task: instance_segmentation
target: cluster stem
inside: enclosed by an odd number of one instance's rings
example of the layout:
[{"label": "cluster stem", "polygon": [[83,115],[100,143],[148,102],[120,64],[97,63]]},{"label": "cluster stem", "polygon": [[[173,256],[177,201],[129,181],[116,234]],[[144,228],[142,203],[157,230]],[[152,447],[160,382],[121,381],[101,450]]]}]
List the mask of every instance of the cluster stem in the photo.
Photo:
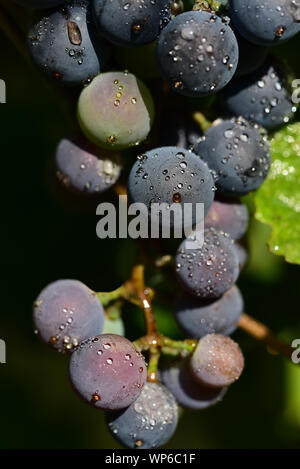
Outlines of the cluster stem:
[{"label": "cluster stem", "polygon": [[161,352],[161,342],[152,305],[151,290],[145,286],[144,275],[144,265],[136,265],[133,270],[131,281],[135,290],[144,314],[146,329],[145,343],[148,342],[149,348],[149,361],[147,379],[150,382],[157,382],[158,380],[157,370]]},{"label": "cluster stem", "polygon": [[262,342],[267,345],[271,352],[283,355],[290,359],[293,352],[293,348],[278,338],[267,326],[248,315],[244,313],[241,317],[239,323],[239,327],[257,340]]},{"label": "cluster stem", "polygon": [[[158,364],[161,353],[168,355],[175,356],[185,357],[193,353],[198,343],[197,339],[175,340],[161,335],[158,329],[152,302],[154,294],[153,290],[145,285],[144,272],[144,265],[140,264],[134,267],[132,273],[131,278],[121,286],[112,292],[101,292],[97,294],[104,307],[109,307],[111,303],[115,304],[117,302],[120,311],[119,300],[126,300],[138,306],[142,309],[144,316],[146,328],[146,335],[137,339],[134,343],[136,347],[139,351],[145,351],[149,352],[148,382],[157,382],[157,374]],[[243,313],[239,322],[239,327],[257,340],[265,344],[271,353],[283,355],[290,359],[294,349],[277,337],[267,326],[245,313]]]},{"label": "cluster stem", "polygon": [[193,10],[196,11],[216,12],[221,8],[222,4],[220,1],[216,0],[195,0],[194,3]]}]

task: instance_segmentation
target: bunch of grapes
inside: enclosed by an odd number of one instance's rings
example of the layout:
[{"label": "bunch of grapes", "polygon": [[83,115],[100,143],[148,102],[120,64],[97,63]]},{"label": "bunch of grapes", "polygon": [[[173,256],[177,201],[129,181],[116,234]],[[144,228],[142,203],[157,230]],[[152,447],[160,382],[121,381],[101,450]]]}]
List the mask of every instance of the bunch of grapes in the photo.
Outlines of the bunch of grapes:
[{"label": "bunch of grapes", "polygon": [[[130,202],[144,203],[150,213],[153,203],[203,205],[204,229],[199,227],[200,219],[193,215],[190,224],[191,233],[181,242],[173,256],[173,273],[181,293],[175,300],[174,315],[184,337],[180,342],[165,337],[157,330],[152,302],[153,290],[144,284],[143,270],[138,266],[129,280],[118,289],[108,293],[94,292],[78,280],[60,280],[50,284],[39,295],[34,305],[35,330],[41,339],[59,352],[70,354],[70,379],[75,392],[90,405],[105,412],[108,429],[116,439],[129,448],[156,448],[165,444],[175,432],[178,421],[178,408],[204,409],[215,404],[223,398],[229,386],[238,380],[244,367],[244,358],[240,346],[229,337],[245,319],[243,297],[235,283],[248,258],[242,239],[248,228],[248,210],[239,198],[258,189],[267,177],[271,163],[268,133],[290,121],[296,111],[289,89],[289,70],[271,54],[272,48],[296,35],[300,30],[300,5],[298,0],[169,1],[165,0],[15,0],[20,4],[35,9],[33,23],[28,33],[28,49],[32,62],[50,80],[65,89],[66,96],[73,86],[77,100],[78,131],[58,142],[55,158],[57,179],[64,189],[85,199],[111,197],[110,191],[126,187]],[[148,332],[133,343],[124,337],[124,328],[119,313],[124,300],[140,306],[145,317]],[[197,237],[199,229],[204,241],[201,247],[189,248],[189,243]],[[160,359],[163,354],[175,357],[164,366]],[[168,252],[163,252],[158,267],[164,266]]]}]

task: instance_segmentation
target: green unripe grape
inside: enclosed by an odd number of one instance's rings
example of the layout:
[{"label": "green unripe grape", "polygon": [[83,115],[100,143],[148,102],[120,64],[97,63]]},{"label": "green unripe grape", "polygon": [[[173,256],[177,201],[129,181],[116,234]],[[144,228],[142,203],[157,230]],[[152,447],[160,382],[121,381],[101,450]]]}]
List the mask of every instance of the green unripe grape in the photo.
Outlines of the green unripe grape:
[{"label": "green unripe grape", "polygon": [[152,97],[146,86],[137,78],[133,75],[125,71],[126,72],[109,72],[101,74],[94,78],[90,85],[83,89],[79,98],[78,107],[78,117],[80,126],[87,137],[96,144],[104,148],[115,150],[118,149],[125,149],[137,145],[143,141],[150,132],[154,116],[154,105]]}]

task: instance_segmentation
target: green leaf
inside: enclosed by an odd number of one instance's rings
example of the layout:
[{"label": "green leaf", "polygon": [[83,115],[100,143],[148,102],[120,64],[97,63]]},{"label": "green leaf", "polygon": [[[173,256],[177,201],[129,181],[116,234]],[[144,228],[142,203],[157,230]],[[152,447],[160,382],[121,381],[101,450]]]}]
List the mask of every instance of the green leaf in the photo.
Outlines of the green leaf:
[{"label": "green leaf", "polygon": [[271,142],[272,166],[267,179],[257,192],[255,196],[256,213],[255,214],[256,219],[271,226],[272,230],[268,243],[271,251],[275,254],[280,255],[285,257],[286,261],[293,263],[300,264],[300,122],[287,126],[276,133]]}]

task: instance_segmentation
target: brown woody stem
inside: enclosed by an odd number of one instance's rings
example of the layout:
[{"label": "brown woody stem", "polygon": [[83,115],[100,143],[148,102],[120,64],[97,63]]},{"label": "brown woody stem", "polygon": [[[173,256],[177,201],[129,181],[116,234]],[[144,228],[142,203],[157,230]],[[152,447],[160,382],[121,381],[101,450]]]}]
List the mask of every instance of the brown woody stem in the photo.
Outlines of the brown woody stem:
[{"label": "brown woody stem", "polygon": [[239,327],[256,339],[266,344],[272,351],[285,356],[290,359],[293,351],[293,348],[275,336],[271,330],[267,326],[248,315],[244,313],[241,317],[239,323]]},{"label": "brown woody stem", "polygon": [[147,333],[146,337],[151,345],[149,347],[149,354],[150,354],[148,367],[147,380],[150,382],[158,382],[158,377],[157,373],[160,354],[160,345],[159,336],[150,294],[151,290],[145,286],[144,279],[144,265],[138,265],[134,267],[132,274],[131,282],[137,294],[137,296],[140,301],[142,310],[143,310]]}]

